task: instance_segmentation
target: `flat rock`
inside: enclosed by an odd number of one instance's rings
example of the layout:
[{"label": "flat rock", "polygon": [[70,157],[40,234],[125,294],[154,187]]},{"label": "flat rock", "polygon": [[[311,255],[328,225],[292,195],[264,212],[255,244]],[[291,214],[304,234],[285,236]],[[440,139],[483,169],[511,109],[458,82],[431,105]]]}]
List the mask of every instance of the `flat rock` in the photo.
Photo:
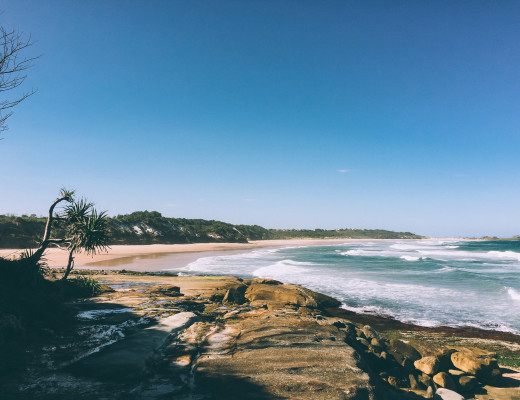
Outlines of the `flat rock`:
[{"label": "flat rock", "polygon": [[444,388],[439,388],[436,392],[433,399],[450,400],[464,400],[464,397],[455,391]]},{"label": "flat rock", "polygon": [[182,312],[160,320],[158,324],[144,329],[132,335],[102,349],[98,352],[86,357],[71,365],[68,369],[75,374],[93,376],[103,380],[129,380],[142,374],[145,370],[147,365],[157,354],[163,346],[170,335],[186,327],[196,315],[191,312]]},{"label": "flat rock", "polygon": [[354,349],[345,343],[346,334],[333,325],[320,324],[315,320],[298,317],[286,314],[279,317],[268,311],[264,317],[245,319],[236,330],[240,333],[235,342],[233,355],[215,357],[203,351],[196,364],[196,387],[204,388],[211,393],[218,393],[221,399],[273,398],[316,399],[376,399],[368,374],[360,366],[359,356]]}]

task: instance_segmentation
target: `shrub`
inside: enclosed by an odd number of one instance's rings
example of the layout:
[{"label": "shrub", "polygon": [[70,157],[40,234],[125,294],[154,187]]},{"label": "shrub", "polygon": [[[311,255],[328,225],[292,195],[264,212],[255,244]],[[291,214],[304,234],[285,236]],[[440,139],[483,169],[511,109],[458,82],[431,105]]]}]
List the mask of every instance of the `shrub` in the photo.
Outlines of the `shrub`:
[{"label": "shrub", "polygon": [[102,288],[98,281],[93,278],[89,276],[78,276],[73,279],[65,280],[61,280],[55,283],[61,286],[62,293],[65,297],[70,298],[82,298],[95,296],[101,292]]}]

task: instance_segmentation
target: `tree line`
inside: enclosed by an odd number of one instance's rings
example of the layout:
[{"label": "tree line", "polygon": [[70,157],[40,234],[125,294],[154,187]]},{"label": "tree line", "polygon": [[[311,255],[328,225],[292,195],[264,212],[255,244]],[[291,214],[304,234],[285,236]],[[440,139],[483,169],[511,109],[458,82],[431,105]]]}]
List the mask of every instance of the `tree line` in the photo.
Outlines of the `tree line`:
[{"label": "tree line", "polygon": [[[410,232],[397,232],[379,229],[339,229],[335,230],[315,229],[268,229],[258,225],[236,225],[220,221],[199,219],[173,218],[166,217],[155,211],[139,211],[128,214],[106,217],[107,245],[124,244],[164,244],[187,243],[218,242],[244,243],[251,240],[276,240],[309,238],[313,239],[336,238],[369,238],[392,239],[417,239],[422,237]],[[46,221],[44,217],[0,215],[0,248],[21,248],[38,246],[41,241]],[[57,220],[54,227],[56,236],[61,237],[67,233],[63,221]]]}]

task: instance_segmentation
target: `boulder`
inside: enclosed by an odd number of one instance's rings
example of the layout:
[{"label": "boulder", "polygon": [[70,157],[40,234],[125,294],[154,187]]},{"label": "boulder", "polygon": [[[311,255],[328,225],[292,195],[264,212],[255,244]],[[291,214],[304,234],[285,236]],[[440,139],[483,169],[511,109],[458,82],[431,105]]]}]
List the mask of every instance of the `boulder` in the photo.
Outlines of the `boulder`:
[{"label": "boulder", "polygon": [[372,345],[371,343],[369,347],[369,348],[371,352],[375,353],[373,354],[378,354],[378,355],[384,350],[381,347]]},{"label": "boulder", "polygon": [[318,308],[333,307],[337,306],[341,303],[335,299],[295,285],[283,285],[259,283],[251,283],[244,295],[246,299],[250,301],[251,305],[255,307],[266,307],[269,309],[274,309],[288,307],[299,307]]},{"label": "boulder", "polygon": [[379,339],[380,337],[378,333],[370,326],[369,325],[365,325],[362,329],[363,332],[366,338],[370,340],[374,338]]},{"label": "boulder", "polygon": [[378,356],[378,357],[381,361],[383,365],[387,368],[392,364],[392,361],[389,355],[384,351],[382,351]]},{"label": "boulder", "polygon": [[370,340],[372,346],[381,348],[382,349],[386,348],[385,347],[385,345],[383,341],[377,338],[372,338],[371,341]]},{"label": "boulder", "polygon": [[408,369],[414,370],[413,362],[421,358],[421,354],[411,345],[400,340],[391,340],[387,347],[387,352],[393,356],[399,364]]},{"label": "boulder", "polygon": [[317,310],[312,308],[306,307],[299,307],[298,309],[298,313],[302,315],[310,316],[311,315],[315,315],[316,311]]},{"label": "boulder", "polygon": [[495,354],[478,349],[463,349],[451,354],[451,360],[454,366],[458,369],[475,376],[480,379],[488,379],[492,377],[493,371],[494,369],[498,369],[498,365],[495,358]]},{"label": "boulder", "polygon": [[427,387],[424,384],[419,381],[415,375],[411,374],[409,376],[410,388],[412,389],[416,389],[423,390]]},{"label": "boulder", "polygon": [[434,390],[432,386],[428,386],[425,396],[425,398],[430,399],[432,399],[434,396]]},{"label": "boulder", "polygon": [[226,293],[223,299],[223,302],[231,303],[236,304],[242,304],[246,302],[245,294],[248,287],[247,285],[239,284],[238,285],[234,285],[229,288]]},{"label": "boulder", "polygon": [[465,400],[463,399],[465,398],[455,391],[444,388],[441,388],[437,390],[435,394],[434,399],[449,400]]},{"label": "boulder", "polygon": [[430,376],[426,374],[422,374],[418,376],[418,381],[427,387],[432,385],[432,380]]},{"label": "boulder", "polygon": [[316,308],[324,309],[325,308],[333,308],[341,306],[341,302],[334,298],[323,294],[318,292],[313,291],[303,287],[295,286],[300,290],[308,297],[306,298],[312,298],[316,304]]},{"label": "boulder", "polygon": [[184,295],[181,293],[180,292],[180,288],[177,286],[170,286],[168,287],[164,287],[157,290],[158,293],[164,296],[173,297],[179,297]]},{"label": "boulder", "polygon": [[452,354],[457,351],[454,349],[446,349],[434,355],[439,360],[439,370],[442,371],[447,371],[452,368],[453,368],[453,365],[451,359],[451,354]]},{"label": "boulder", "polygon": [[359,337],[356,339],[358,343],[362,345],[363,347],[368,348],[370,344],[369,343],[367,340],[361,337]]},{"label": "boulder", "polygon": [[341,329],[346,328],[346,324],[343,322],[341,321],[337,321],[331,324],[335,326],[339,329]]},{"label": "boulder", "polygon": [[440,372],[433,376],[433,382],[440,387],[452,390],[456,390],[457,388],[455,383],[452,378],[448,373],[444,372]]},{"label": "boulder", "polygon": [[427,356],[415,361],[414,364],[415,368],[428,375],[435,375],[439,370],[439,364],[440,366],[439,360],[435,357],[431,356]]},{"label": "boulder", "polygon": [[350,323],[346,323],[344,329],[348,338],[355,338],[356,336],[356,328],[354,324]]},{"label": "boulder", "polygon": [[398,382],[396,377],[392,376],[390,376],[387,378],[387,382],[392,386],[396,388],[399,388]]},{"label": "boulder", "polygon": [[461,391],[462,392],[466,393],[473,392],[478,388],[479,384],[479,383],[476,377],[469,375],[465,376],[459,376],[458,379],[458,384]]},{"label": "boulder", "polygon": [[250,284],[259,284],[278,285],[283,285],[281,284],[283,283],[273,279],[259,278],[255,278],[250,280]]},{"label": "boulder", "polygon": [[491,380],[492,381],[498,380],[498,379],[502,378],[502,373],[500,369],[498,368],[493,368],[489,377]]}]

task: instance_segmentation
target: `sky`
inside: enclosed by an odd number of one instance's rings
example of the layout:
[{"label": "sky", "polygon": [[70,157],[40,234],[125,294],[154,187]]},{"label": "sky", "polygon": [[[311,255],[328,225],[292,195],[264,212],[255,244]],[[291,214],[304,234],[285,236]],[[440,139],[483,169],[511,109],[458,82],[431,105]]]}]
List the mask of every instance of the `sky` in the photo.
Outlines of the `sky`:
[{"label": "sky", "polygon": [[[0,142],[0,213],[44,215],[61,187],[73,189],[113,216],[140,210],[158,211],[169,217],[216,219],[236,224],[256,224],[271,228],[380,228],[436,236],[520,235],[520,3],[511,1],[312,1],[300,0],[226,1],[0,0],[0,25],[30,35],[34,42],[25,55],[41,55],[27,72],[24,90],[37,89],[35,94],[15,108]],[[0,93],[9,99],[17,93]]]}]

